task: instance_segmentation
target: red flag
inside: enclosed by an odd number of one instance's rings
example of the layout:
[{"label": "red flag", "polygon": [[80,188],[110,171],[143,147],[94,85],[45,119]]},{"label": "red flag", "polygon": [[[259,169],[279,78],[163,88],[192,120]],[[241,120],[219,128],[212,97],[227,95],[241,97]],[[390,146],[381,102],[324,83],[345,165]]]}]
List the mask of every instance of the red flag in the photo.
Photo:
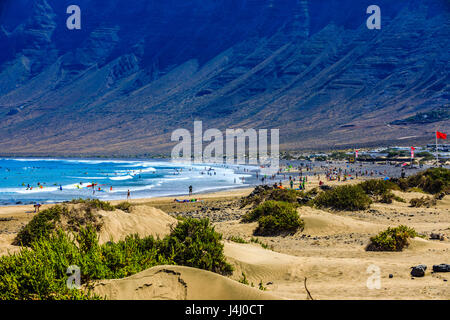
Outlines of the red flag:
[{"label": "red flag", "polygon": [[447,134],[439,132],[440,131],[436,131],[436,135],[437,139],[447,139]]}]

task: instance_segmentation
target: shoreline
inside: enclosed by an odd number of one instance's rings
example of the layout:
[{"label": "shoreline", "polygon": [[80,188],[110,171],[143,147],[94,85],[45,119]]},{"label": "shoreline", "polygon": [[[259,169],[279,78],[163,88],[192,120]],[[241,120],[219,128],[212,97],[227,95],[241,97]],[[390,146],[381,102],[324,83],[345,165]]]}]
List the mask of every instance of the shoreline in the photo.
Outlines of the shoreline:
[{"label": "shoreline", "polygon": [[[299,168],[303,168],[303,176],[309,177],[310,181],[316,180],[316,175],[323,176],[325,171],[331,167],[342,169],[358,171],[365,171],[366,175],[361,176],[356,180],[388,177],[392,178],[400,176],[401,167],[392,164],[372,163],[360,162],[362,163],[350,163],[344,160],[322,161],[288,160],[280,160],[280,171],[274,178],[267,178],[265,183],[261,181],[256,172],[260,170],[260,165],[250,165],[246,164],[242,165],[212,164],[205,163],[201,165],[220,168],[223,166],[229,166],[235,175],[247,175],[245,182],[232,186],[206,186],[204,191],[200,186],[194,187],[194,193],[190,196],[185,192],[180,191],[171,194],[139,195],[133,198],[135,193],[131,188],[131,203],[146,203],[160,200],[177,199],[183,200],[199,198],[208,198],[212,195],[245,194],[248,190],[252,190],[258,185],[266,184],[270,185],[281,182],[285,185],[289,184],[288,176],[292,176],[294,179],[299,177]],[[19,199],[9,202],[4,202],[0,203],[0,208],[15,207],[33,208],[34,204],[39,203],[44,207],[62,204],[78,198],[87,199],[97,199],[108,202],[115,203],[120,203],[128,200],[125,194],[117,194],[117,197],[105,198],[93,196],[74,196],[70,199],[54,199],[43,200]],[[126,159],[114,158],[100,158],[96,161],[106,162],[125,161],[125,162],[134,161],[164,162],[171,163],[169,159],[158,158],[150,159],[146,159],[130,158]],[[53,158],[46,158],[46,161],[91,161],[91,159],[75,158]],[[422,168],[418,166],[413,168],[407,168],[406,173],[407,176],[431,167],[430,165],[424,165]],[[182,166],[197,165],[193,163],[178,163]],[[376,173],[372,175],[368,175],[369,170]],[[23,160],[34,160],[30,158],[23,158]],[[355,179],[354,173],[352,175],[351,180]],[[443,167],[450,168],[450,166],[444,165]],[[195,193],[195,189],[201,190]],[[15,160],[12,158],[5,158],[11,160]],[[309,171],[304,169],[310,167]]]},{"label": "shoreline", "polygon": [[[194,196],[223,191],[246,188],[258,185],[258,181],[255,177],[259,166],[250,165],[204,164],[170,162],[170,159],[109,159],[101,159],[97,160],[77,158],[63,159],[53,157],[46,159],[29,158],[19,159],[8,158],[0,160],[12,160],[12,164],[5,163],[4,169],[6,169],[4,189],[0,202],[0,207],[33,205],[37,203],[49,205],[54,205],[80,198],[87,199],[98,199],[104,201],[127,201],[127,189],[131,192],[131,196],[138,200],[165,197],[183,197],[188,195],[188,187],[190,183],[193,187]],[[103,162],[107,163],[110,171],[98,173],[91,173],[96,177],[89,181],[103,187],[100,194],[94,194],[91,190],[87,191],[80,180],[65,181],[61,183],[48,168],[55,165],[41,165],[43,170],[47,170],[48,177],[44,178],[26,177],[33,180],[32,188],[36,188],[35,183],[39,186],[39,179],[50,179],[44,180],[45,190],[34,193],[25,192],[26,180],[21,180],[22,186],[17,187],[15,179],[25,177],[23,172],[10,172],[8,165],[12,165],[13,170],[16,165],[14,160],[35,162],[39,165],[48,161],[55,161],[57,166],[61,161],[61,167],[67,166],[66,160],[74,162],[73,171],[88,170],[99,171],[98,166]],[[187,173],[177,182],[177,178],[173,178],[170,170],[178,172],[179,168]],[[123,176],[127,179],[110,178],[119,171],[129,171],[133,173],[125,173],[133,177]],[[212,168],[215,175],[209,174],[212,179],[198,180],[207,174],[207,167]],[[149,166],[162,169],[153,169],[157,175],[149,175],[146,170]],[[122,162],[120,170],[116,169],[114,162]],[[89,164],[92,168],[82,168],[83,161]],[[75,175],[83,173],[73,173],[71,178],[86,179]],[[51,186],[57,186],[50,188],[49,182],[52,178],[55,183]],[[56,192],[60,184],[60,190],[64,189],[65,193]],[[62,177],[71,176],[63,172]],[[146,169],[135,169],[134,167],[143,167]],[[97,179],[109,179],[98,182]],[[78,193],[75,187],[82,191]],[[13,182],[8,183],[11,177]],[[18,168],[23,170],[28,168]],[[126,174],[122,172],[118,175]],[[139,179],[134,179],[139,175]]]},{"label": "shoreline", "polygon": [[[181,200],[185,200],[197,198],[209,199],[213,198],[234,197],[243,194],[249,193],[253,190],[255,186],[245,186],[223,190],[212,190],[209,192],[205,192],[195,193],[191,196],[186,194],[180,195],[170,195],[131,199],[105,200],[105,202],[108,202],[114,205],[124,202],[129,202],[132,204],[142,204],[152,202],[157,202],[159,201],[164,202],[169,200],[174,201],[174,198]],[[10,205],[0,205],[0,216],[5,212],[2,211],[16,211],[12,209],[30,208],[34,210],[33,204],[14,204]],[[51,206],[67,203],[69,201],[61,201],[63,202],[46,203],[42,205],[41,210]],[[11,210],[2,210],[7,208],[11,208]]]}]

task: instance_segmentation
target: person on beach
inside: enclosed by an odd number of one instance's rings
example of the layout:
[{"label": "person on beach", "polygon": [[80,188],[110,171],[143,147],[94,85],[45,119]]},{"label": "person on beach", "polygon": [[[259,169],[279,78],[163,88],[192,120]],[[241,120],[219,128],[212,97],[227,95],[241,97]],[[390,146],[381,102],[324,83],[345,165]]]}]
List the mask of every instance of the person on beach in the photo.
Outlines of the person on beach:
[{"label": "person on beach", "polygon": [[193,188],[191,184],[189,187],[189,196],[191,196],[193,191]]},{"label": "person on beach", "polygon": [[35,213],[39,213],[39,211],[41,204],[40,203],[36,203],[34,206],[35,210]]},{"label": "person on beach", "polygon": [[131,196],[130,190],[128,188],[127,195],[127,200],[129,200]]}]

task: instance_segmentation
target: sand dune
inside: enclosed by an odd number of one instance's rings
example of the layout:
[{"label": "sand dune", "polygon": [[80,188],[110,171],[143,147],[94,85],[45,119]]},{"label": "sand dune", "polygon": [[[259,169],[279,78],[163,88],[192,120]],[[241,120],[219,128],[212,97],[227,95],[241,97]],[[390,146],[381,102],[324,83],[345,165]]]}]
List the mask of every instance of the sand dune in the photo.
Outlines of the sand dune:
[{"label": "sand dune", "polygon": [[377,233],[386,227],[386,225],[373,223],[352,218],[323,211],[310,208],[305,206],[298,210],[301,217],[305,222],[305,228],[302,233],[313,235],[331,235],[356,231],[361,232],[366,232]]},{"label": "sand dune", "polygon": [[[424,262],[431,269],[432,264],[444,263],[445,258],[436,259],[434,251],[444,253],[450,251],[450,244],[416,238],[411,241],[411,246],[402,252],[365,252],[361,249],[353,252],[351,257],[342,258],[329,256],[329,250],[325,249],[322,256],[293,256],[264,249],[257,245],[249,244],[225,243],[225,254],[229,262],[235,266],[234,278],[238,279],[242,272],[246,274],[248,281],[256,284],[261,281],[266,284],[269,292],[277,296],[288,299],[306,299],[307,295],[304,285],[304,279],[308,278],[308,288],[311,292],[314,299],[385,299],[387,294],[391,297],[410,299],[441,299],[450,296],[450,289],[439,274],[433,276],[428,272],[426,277],[415,281],[410,278],[410,267]],[[373,290],[367,287],[367,280],[371,274],[366,270],[371,264],[380,268],[381,274],[381,288]],[[393,280],[388,278],[388,274],[394,274]]]},{"label": "sand dune", "polygon": [[[214,223],[216,231],[223,233],[226,260],[236,268],[231,278],[198,269],[178,266],[160,266],[149,269],[125,279],[98,281],[94,291],[111,299],[224,299],[307,299],[303,279],[308,278],[307,285],[314,299],[450,299],[447,273],[434,274],[430,272],[434,264],[449,263],[450,242],[413,238],[409,247],[400,252],[366,252],[364,248],[371,237],[387,227],[403,224],[413,227],[420,233],[440,232],[449,237],[450,224],[448,212],[450,200],[448,195],[433,208],[411,208],[407,202],[388,204],[374,203],[370,210],[358,212],[329,212],[301,206],[298,213],[305,220],[306,228],[293,235],[284,237],[259,237],[259,241],[268,244],[273,250],[264,249],[258,244],[243,244],[227,241],[232,236],[238,236],[249,241],[258,223],[243,224],[238,220],[219,221]],[[100,236],[100,242],[123,239],[128,234],[138,233],[142,236],[151,235],[162,237],[170,232],[170,226],[178,221],[161,210],[142,204],[134,206],[130,214],[122,211],[100,212],[105,223]],[[16,230],[33,216],[25,211],[28,207],[1,208],[0,215],[16,217],[17,221],[3,222],[5,230],[12,233],[3,233],[0,238],[0,253],[17,248],[9,245]],[[367,280],[371,274],[366,271],[371,264],[380,268],[381,288],[375,290],[367,288]],[[412,279],[410,274],[411,266],[425,263],[428,267],[425,277]],[[262,291],[237,282],[242,276],[242,272],[256,288],[261,281],[268,291]],[[173,206],[173,199],[152,200],[157,205]],[[397,193],[407,200],[418,195],[411,193]],[[217,194],[218,201],[225,195]]]},{"label": "sand dune", "polygon": [[120,210],[111,211],[99,211],[98,213],[102,216],[103,224],[102,228],[99,234],[100,238],[100,243],[104,243],[112,240],[113,241],[123,240],[127,235],[134,234],[138,234],[141,236],[148,236],[150,235],[162,238],[170,233],[170,227],[176,224],[177,220],[168,215],[164,212],[156,208],[145,206],[136,206],[132,208],[131,214]]},{"label": "sand dune", "polygon": [[404,249],[406,251],[413,252],[430,251],[434,250],[439,251],[450,251],[450,243],[432,240],[428,240],[418,237],[416,237],[412,239],[411,238],[409,246]]},{"label": "sand dune", "polygon": [[109,280],[99,281],[94,288],[94,292],[109,299],[116,300],[224,300],[267,300],[280,299],[268,293],[230,279],[212,272],[188,267],[178,266],[157,266],[127,278],[114,280]]},{"label": "sand dune", "polygon": [[12,234],[8,235],[4,235],[1,237],[0,238],[0,256],[5,255],[6,255],[9,253],[15,253],[19,251],[20,251],[20,247],[18,246],[11,245],[16,235],[15,234]]}]

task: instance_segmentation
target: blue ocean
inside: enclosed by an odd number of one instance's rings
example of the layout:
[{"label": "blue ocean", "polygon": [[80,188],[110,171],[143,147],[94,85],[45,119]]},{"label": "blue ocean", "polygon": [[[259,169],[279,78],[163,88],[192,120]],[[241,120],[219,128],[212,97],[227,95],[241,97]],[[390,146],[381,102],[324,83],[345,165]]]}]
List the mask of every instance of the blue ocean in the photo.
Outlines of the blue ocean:
[{"label": "blue ocean", "polygon": [[96,198],[102,200],[115,200],[126,199],[129,189],[132,199],[184,195],[188,193],[188,188],[192,185],[194,193],[204,192],[248,186],[252,179],[252,175],[249,168],[220,165],[216,166],[172,163],[168,161],[158,160],[101,160],[79,159],[8,159],[2,158],[0,162],[0,205],[43,203],[56,203],[81,198]]}]

